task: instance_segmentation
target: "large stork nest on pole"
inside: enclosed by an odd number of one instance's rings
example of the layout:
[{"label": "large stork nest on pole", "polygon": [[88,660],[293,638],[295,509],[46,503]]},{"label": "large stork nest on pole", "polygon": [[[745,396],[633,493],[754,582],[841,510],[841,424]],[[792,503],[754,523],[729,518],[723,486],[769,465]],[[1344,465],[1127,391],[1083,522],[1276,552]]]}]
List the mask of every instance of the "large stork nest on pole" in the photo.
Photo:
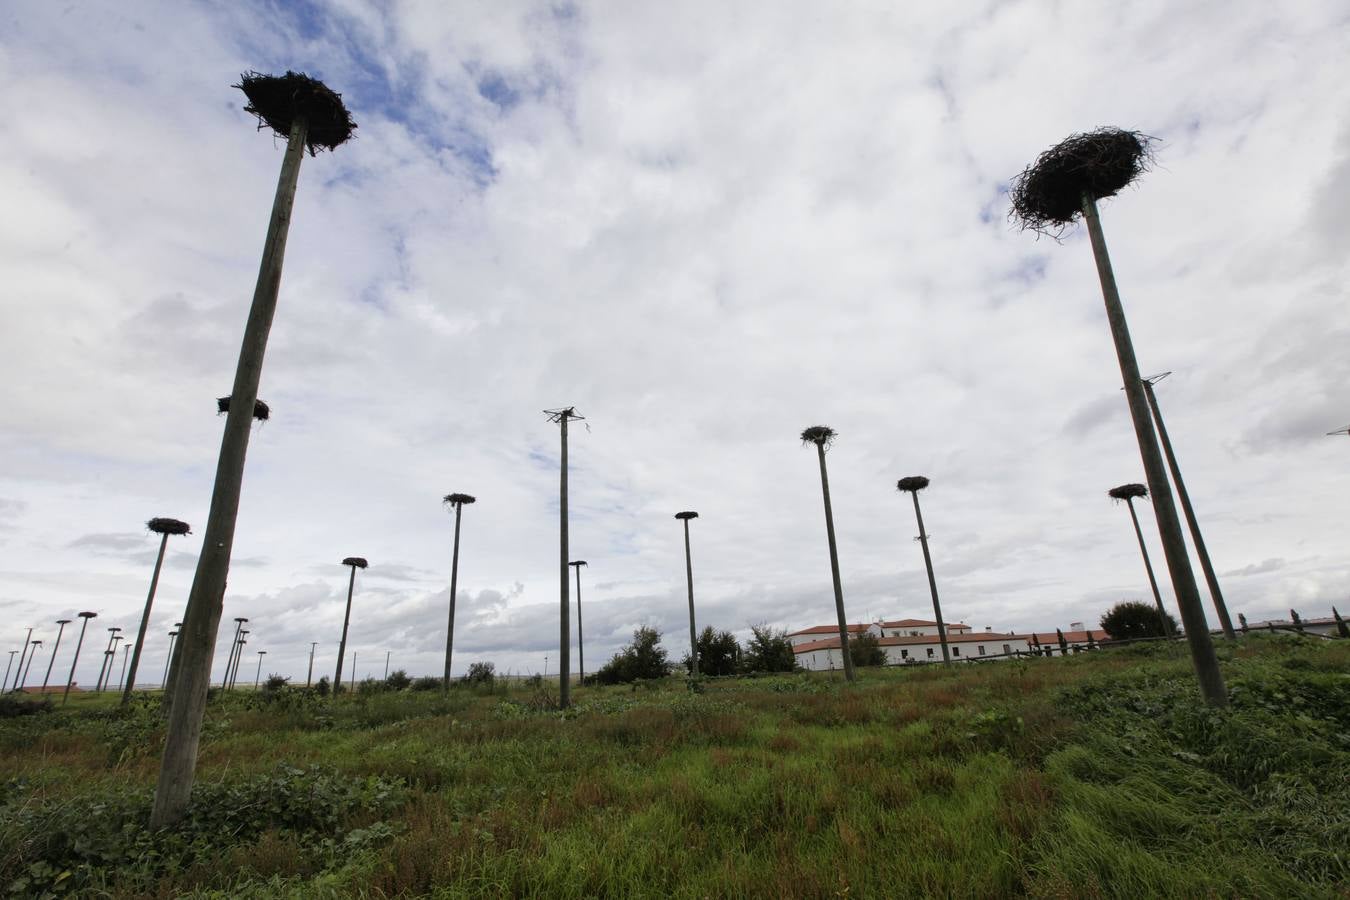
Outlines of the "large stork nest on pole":
[{"label": "large stork nest on pole", "polygon": [[684,520],[690,520],[698,517],[699,513],[695,511],[682,511],[674,515],[675,519]]},{"label": "large stork nest on pole", "polygon": [[909,476],[904,478],[899,479],[896,486],[899,491],[915,493],[926,488],[930,482],[928,478],[924,476]]},{"label": "large stork nest on pole", "polygon": [[156,517],[146,522],[146,527],[152,532],[164,535],[184,535],[190,533],[190,526],[185,522],[171,518],[163,517]]},{"label": "large stork nest on pole", "polygon": [[347,566],[351,566],[357,568],[364,569],[368,567],[368,562],[365,558],[359,557],[347,557],[342,560],[342,565]]},{"label": "large stork nest on pole", "polygon": [[837,433],[831,427],[820,425],[809,427],[802,431],[800,437],[803,443],[812,443],[828,449],[837,437]]},{"label": "large stork nest on pole", "polygon": [[265,75],[257,72],[246,72],[241,77],[241,83],[233,86],[245,93],[249,103],[243,109],[259,118],[259,130],[269,126],[279,137],[288,138],[295,120],[303,119],[307,121],[306,145],[313,156],[318,148],[331,150],[349,140],[357,127],[338,94],[321,82],[302,73],[287,71],[284,76]]},{"label": "large stork nest on pole", "polygon": [[1138,498],[1143,498],[1148,496],[1148,489],[1144,484],[1134,483],[1127,483],[1111,489],[1108,492],[1108,496],[1115,500],[1119,501],[1123,500],[1127,501]]},{"label": "large stork nest on pole", "polygon": [[[260,421],[267,421],[270,417],[270,407],[264,401],[257,399],[254,404],[253,419]],[[230,411],[231,397],[222,397],[217,399],[218,410],[218,414],[226,414]]]},{"label": "large stork nest on pole", "polygon": [[1153,156],[1151,148],[1156,139],[1138,132],[1105,126],[1089,132],[1073,135],[1043,153],[1012,181],[1010,188],[1011,208],[1008,217],[1022,228],[1057,238],[1082,214],[1084,193],[1096,200],[1114,196],[1151,167]]},{"label": "large stork nest on pole", "polygon": [[452,506],[456,506],[476,503],[476,497],[463,493],[449,493],[443,499],[444,503]]}]

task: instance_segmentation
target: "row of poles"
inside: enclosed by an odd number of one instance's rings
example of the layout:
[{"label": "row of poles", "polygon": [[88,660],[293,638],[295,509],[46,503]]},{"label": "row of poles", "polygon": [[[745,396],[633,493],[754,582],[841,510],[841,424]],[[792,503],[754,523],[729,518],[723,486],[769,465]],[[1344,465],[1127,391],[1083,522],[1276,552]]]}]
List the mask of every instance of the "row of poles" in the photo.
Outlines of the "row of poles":
[{"label": "row of poles", "polygon": [[[286,142],[257,280],[241,346],[224,427],[207,523],[166,693],[168,712],[165,745],[149,824],[153,829],[172,825],[186,814],[193,783],[214,646],[218,631],[239,506],[252,413],[256,406],[267,342],[276,308],[288,233],[304,150],[334,149],[351,138],[355,125],[339,96],[320,81],[290,71],[284,76],[246,74],[238,86],[250,101],[245,108]],[[1014,183],[1013,208],[1031,227],[1086,219],[1130,409],[1170,569],[1202,691],[1210,704],[1224,704],[1227,697],[1190,568],[1155,437],[1149,424],[1146,398],[1098,219],[1096,201],[1127,185],[1142,167],[1136,165],[1147,149],[1130,133],[1116,131],[1110,138],[1126,137],[1135,147],[1125,179],[1097,178],[1104,154],[1081,153],[1062,166],[1082,136],[1068,140],[1043,156]],[[567,427],[580,417],[570,407],[546,412],[562,431],[560,527],[560,703],[569,704],[569,572],[567,485]],[[818,445],[841,643],[846,646],[847,638],[824,460],[825,442],[834,432],[823,428]],[[452,640],[457,571],[452,570],[446,669],[448,679]],[[344,642],[355,572],[353,567],[344,632]],[[686,557],[692,611],[692,564]],[[455,504],[457,529],[462,504]],[[1058,202],[1068,196],[1067,212]],[[1048,193],[1041,182],[1052,180]]]}]

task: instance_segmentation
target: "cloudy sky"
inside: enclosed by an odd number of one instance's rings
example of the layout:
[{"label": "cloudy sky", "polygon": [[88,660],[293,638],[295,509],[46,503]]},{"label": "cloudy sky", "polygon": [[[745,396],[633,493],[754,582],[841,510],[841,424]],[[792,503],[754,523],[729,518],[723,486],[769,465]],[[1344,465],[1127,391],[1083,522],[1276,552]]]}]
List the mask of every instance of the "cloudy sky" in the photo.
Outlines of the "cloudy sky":
[{"label": "cloudy sky", "polygon": [[[1,370],[9,389],[0,408],[0,651],[19,647],[30,624],[50,642],[57,618],[98,611],[77,679],[93,682],[107,626],[136,628],[157,546],[148,517],[184,518],[195,534],[171,540],[141,680],[159,681],[169,629],[183,611],[204,524],[223,421],[213,406],[231,382],[284,142],[256,129],[234,84],[243,70],[309,72],[342,93],[360,126],[353,143],[304,162],[280,299],[260,392],[274,416],[253,432],[218,656],[223,661],[232,617],[247,616],[267,670],[304,677],[310,641],[319,641],[315,676],[333,669],[346,589],[345,555],[366,555],[350,624],[358,675],[382,674],[385,654],[414,674],[440,671],[454,518],[438,502],[451,490],[479,497],[464,513],[455,671],[480,658],[515,671],[557,668],[557,430],[540,411],[573,403],[586,418],[570,440],[573,556],[590,562],[582,577],[587,661],[592,670],[644,622],[659,626],[678,657],[686,627],[680,509],[691,509],[699,625],[801,627],[833,619],[816,454],[796,439],[806,425],[831,424],[840,435],[828,458],[849,619],[932,615],[911,506],[893,487],[900,475],[929,475],[924,509],[947,618],[999,629],[1065,626],[1148,592],[1127,514],[1104,491],[1143,475],[1085,235],[1040,241],[1007,223],[1007,182],[1042,150],[1071,133],[1109,123],[1158,136],[1158,168],[1102,210],[1142,369],[1173,372],[1158,392],[1233,613],[1325,615],[1350,592],[1344,514],[1350,479],[1350,439],[1323,434],[1350,423],[1346,248],[1350,238],[1350,15],[1342,3],[805,3],[342,3],[8,3],[0,13]],[[1141,512],[1160,563],[1151,510]]]}]

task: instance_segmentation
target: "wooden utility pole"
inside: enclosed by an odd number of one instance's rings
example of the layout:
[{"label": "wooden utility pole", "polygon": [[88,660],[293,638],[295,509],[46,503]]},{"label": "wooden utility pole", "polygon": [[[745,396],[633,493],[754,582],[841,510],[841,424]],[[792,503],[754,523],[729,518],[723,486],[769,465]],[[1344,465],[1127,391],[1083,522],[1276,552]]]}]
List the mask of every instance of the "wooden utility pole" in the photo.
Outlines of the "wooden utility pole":
[{"label": "wooden utility pole", "polygon": [[1133,503],[1134,499],[1147,496],[1147,487],[1140,484],[1125,484],[1112,489],[1108,493],[1113,499],[1123,500],[1127,503],[1140,550],[1164,635],[1170,638],[1175,636],[1170,619],[1164,608],[1161,596],[1142,531]]},{"label": "wooden utility pole", "polygon": [[98,616],[96,612],[89,611],[78,612],[78,617],[82,619],[82,625],[67,683],[62,700],[63,705],[67,702],[69,693],[72,685],[81,648],[89,620]]},{"label": "wooden utility pole", "polygon": [[924,476],[909,476],[897,481],[897,489],[911,494],[919,533],[918,539],[921,544],[935,617],[939,635],[944,665],[950,665],[951,660],[950,656],[947,632],[942,614],[928,542],[928,538],[922,517],[918,493],[929,485],[929,479]]},{"label": "wooden utility pole", "polygon": [[692,569],[689,524],[691,519],[699,517],[698,511],[682,511],[674,516],[683,522],[684,540],[686,555],[686,566],[688,601],[689,622],[691,646],[690,654],[691,662],[691,674],[692,678],[698,678],[700,674],[692,577]]},{"label": "wooden utility pole", "polygon": [[581,593],[580,568],[587,565],[586,560],[576,560],[569,563],[575,570],[577,596],[576,597],[578,634],[579,668],[579,681],[584,685],[584,644],[582,626]]},{"label": "wooden utility pole", "polygon": [[1164,373],[1143,381],[1143,387],[1177,494],[1211,597],[1225,637],[1229,640],[1236,640],[1236,634],[1192,504],[1187,490],[1155,395],[1154,384],[1171,373]]},{"label": "wooden utility pole", "polygon": [[450,591],[446,648],[443,677],[443,690],[448,691],[451,684],[451,669],[457,594],[457,576],[461,520],[463,505],[476,503],[476,497],[461,493],[453,493],[445,496],[442,501],[455,509],[455,523],[452,559],[452,573]]},{"label": "wooden utility pole", "polygon": [[570,561],[569,555],[568,512],[568,420],[580,420],[585,418],[575,413],[574,406],[560,409],[544,411],[550,421],[560,425],[561,445],[560,474],[560,640],[559,663],[560,690],[559,699],[560,708],[565,709],[570,706],[570,657],[569,584],[568,569]]},{"label": "wooden utility pole", "polygon": [[842,590],[826,462],[826,448],[836,437],[835,431],[827,426],[813,426],[803,431],[801,435],[803,442],[815,444],[818,454],[832,581],[837,615],[841,653],[846,680],[852,682],[855,678],[854,666],[851,658]]},{"label": "wooden utility pole", "polygon": [[65,624],[69,624],[72,620],[61,619],[56,621],[59,627],[58,636],[54,645],[46,674],[43,683],[43,693],[45,695],[53,667],[63,634]]},{"label": "wooden utility pole", "polygon": [[[366,559],[359,557],[348,557],[343,560],[342,564],[351,567],[349,583],[342,634],[339,646],[334,683],[334,694],[341,688],[341,675],[347,640],[354,585],[355,572],[358,568],[365,569],[368,564]],[[356,657],[353,653],[353,662]]]},{"label": "wooden utility pole", "polygon": [[160,535],[161,539],[143,614],[135,641],[121,701],[123,707],[129,703],[139,665],[142,651],[150,620],[152,608],[166,550],[167,541],[170,535],[181,535],[190,533],[190,527],[186,523],[173,518],[152,518],[146,525],[149,530]]},{"label": "wooden utility pole", "polygon": [[1210,705],[1225,706],[1228,701],[1226,689],[1205,618],[1150,415],[1147,399],[1110,260],[1094,196],[1084,191],[1081,201],[1100,281],[1108,319],[1115,344],[1125,391],[1170,574],[1202,694]]}]

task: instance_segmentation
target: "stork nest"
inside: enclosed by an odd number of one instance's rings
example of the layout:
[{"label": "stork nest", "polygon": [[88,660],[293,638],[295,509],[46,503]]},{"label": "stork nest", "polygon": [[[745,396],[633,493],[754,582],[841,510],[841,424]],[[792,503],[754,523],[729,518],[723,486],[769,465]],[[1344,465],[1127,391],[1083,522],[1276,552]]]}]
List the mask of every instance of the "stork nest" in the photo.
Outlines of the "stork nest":
[{"label": "stork nest", "polygon": [[803,443],[813,443],[819,446],[829,448],[837,437],[837,432],[827,426],[819,425],[810,427],[802,431],[800,437]]},{"label": "stork nest", "polygon": [[98,616],[98,612],[88,611],[83,611],[77,614],[80,618],[90,619],[94,618]]},{"label": "stork nest", "polygon": [[[267,421],[270,417],[270,408],[267,403],[259,399],[254,402],[253,419],[260,421]],[[218,410],[218,414],[225,414],[229,412],[230,406],[230,397],[223,397],[217,399]]]},{"label": "stork nest", "polygon": [[1152,145],[1156,139],[1138,132],[1104,126],[1090,132],[1073,135],[1043,153],[1012,181],[1010,188],[1011,209],[1008,217],[1022,228],[1057,238],[1083,213],[1084,194],[1097,201],[1115,195],[1149,169],[1153,161]]},{"label": "stork nest", "polygon": [[462,493],[453,493],[445,495],[443,502],[450,505],[455,505],[472,504],[476,502],[476,497]]},{"label": "stork nest", "polygon": [[930,482],[928,478],[924,476],[908,476],[897,481],[897,489],[901,491],[914,493],[927,487]]},{"label": "stork nest", "polygon": [[358,568],[364,569],[368,567],[368,562],[365,558],[357,557],[347,557],[342,560],[342,565],[347,566],[352,566]]},{"label": "stork nest", "polygon": [[684,520],[690,520],[698,517],[699,513],[695,511],[682,511],[674,515],[675,519]]},{"label": "stork nest", "polygon": [[159,534],[176,535],[190,534],[190,526],[185,522],[171,518],[158,517],[150,519],[145,526],[152,532]]},{"label": "stork nest", "polygon": [[1137,498],[1148,497],[1148,489],[1144,484],[1134,483],[1127,483],[1111,489],[1108,492],[1108,496],[1117,501],[1124,500],[1131,500]]},{"label": "stork nest", "polygon": [[577,567],[584,566],[588,565],[587,561],[583,560],[576,560],[568,563],[569,566],[573,566]]},{"label": "stork nest", "polygon": [[304,119],[307,123],[305,143],[312,157],[318,149],[332,150],[350,139],[357,127],[338,94],[319,81],[302,73],[289,71],[283,76],[264,75],[256,72],[246,72],[241,77],[241,83],[232,86],[244,92],[249,101],[243,109],[259,119],[259,130],[269,126],[279,137],[288,138],[296,119]]}]

